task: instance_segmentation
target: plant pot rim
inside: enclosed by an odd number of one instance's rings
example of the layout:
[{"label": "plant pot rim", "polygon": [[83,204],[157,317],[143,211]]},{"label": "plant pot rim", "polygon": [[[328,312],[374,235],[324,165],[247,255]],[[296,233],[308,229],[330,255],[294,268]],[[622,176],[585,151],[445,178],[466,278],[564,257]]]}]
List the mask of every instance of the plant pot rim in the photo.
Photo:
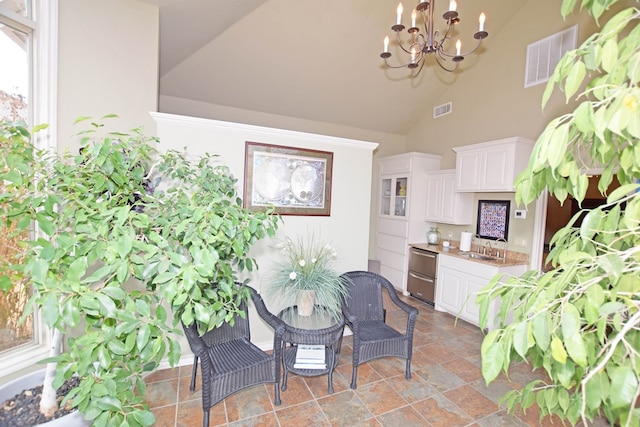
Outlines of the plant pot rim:
[{"label": "plant pot rim", "polygon": [[[43,384],[45,375],[45,369],[41,369],[21,376],[3,385],[0,385],[0,402],[12,397],[22,392],[23,390],[32,388],[37,386]],[[82,414],[77,410],[62,417],[34,426],[35,427],[41,426],[52,427],[82,427],[89,426],[90,422],[84,419]]]}]

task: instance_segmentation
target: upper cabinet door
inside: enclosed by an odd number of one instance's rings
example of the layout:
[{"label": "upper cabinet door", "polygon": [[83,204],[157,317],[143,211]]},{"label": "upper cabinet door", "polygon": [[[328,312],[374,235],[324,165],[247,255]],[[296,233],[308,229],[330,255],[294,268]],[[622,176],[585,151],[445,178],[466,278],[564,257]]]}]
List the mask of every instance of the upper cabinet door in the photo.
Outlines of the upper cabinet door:
[{"label": "upper cabinet door", "polygon": [[439,222],[442,216],[443,206],[443,193],[442,189],[443,185],[443,179],[442,174],[425,172],[425,190],[426,194],[425,209],[425,221]]},{"label": "upper cabinet door", "polygon": [[380,208],[379,215],[391,215],[392,197],[392,178],[385,178],[381,180],[380,189],[381,189],[380,200]]},{"label": "upper cabinet door", "polygon": [[407,215],[408,192],[409,180],[407,176],[395,176],[391,177],[382,177],[380,184],[381,191],[380,200],[380,215],[395,217],[406,217]]},{"label": "upper cabinet door", "polygon": [[533,146],[534,141],[519,137],[513,137],[506,139],[454,148],[456,152],[456,191],[463,192],[514,192],[513,184],[517,175],[527,166]]},{"label": "upper cabinet door", "polygon": [[457,192],[455,188],[455,170],[441,170],[439,171],[431,171],[425,172],[425,186],[426,190],[425,211],[425,221],[461,225],[471,224],[473,211],[472,207],[473,201],[473,193]]},{"label": "upper cabinet door", "polygon": [[482,187],[482,175],[483,171],[482,164],[482,151],[465,151],[457,153],[456,158],[456,191],[476,191]]}]

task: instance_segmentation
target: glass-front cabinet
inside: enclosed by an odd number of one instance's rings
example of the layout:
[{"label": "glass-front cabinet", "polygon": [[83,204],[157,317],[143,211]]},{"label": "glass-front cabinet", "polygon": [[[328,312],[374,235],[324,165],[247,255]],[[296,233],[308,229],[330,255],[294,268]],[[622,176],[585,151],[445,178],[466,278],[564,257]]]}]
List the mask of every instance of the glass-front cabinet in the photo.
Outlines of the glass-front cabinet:
[{"label": "glass-front cabinet", "polygon": [[382,177],[381,183],[380,210],[380,214],[385,216],[400,217],[407,217],[407,212],[408,176],[399,176],[397,177]]}]

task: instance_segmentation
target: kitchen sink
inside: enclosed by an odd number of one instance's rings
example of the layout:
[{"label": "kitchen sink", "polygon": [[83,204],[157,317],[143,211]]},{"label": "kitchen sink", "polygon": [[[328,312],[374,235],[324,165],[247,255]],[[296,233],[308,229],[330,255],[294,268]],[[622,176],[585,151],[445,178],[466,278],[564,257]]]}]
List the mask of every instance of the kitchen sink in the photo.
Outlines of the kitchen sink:
[{"label": "kitchen sink", "polygon": [[474,259],[488,261],[493,261],[497,259],[497,258],[490,256],[484,255],[477,253],[469,253],[468,252],[467,257]]}]

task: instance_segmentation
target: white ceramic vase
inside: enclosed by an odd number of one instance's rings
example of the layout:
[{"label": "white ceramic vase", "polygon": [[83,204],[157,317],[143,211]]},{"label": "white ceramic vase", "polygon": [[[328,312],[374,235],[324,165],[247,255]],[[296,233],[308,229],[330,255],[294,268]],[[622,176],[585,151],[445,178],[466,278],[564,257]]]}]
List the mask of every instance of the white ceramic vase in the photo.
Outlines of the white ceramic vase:
[{"label": "white ceramic vase", "polygon": [[315,300],[315,290],[298,290],[296,296],[296,302],[298,309],[298,314],[301,316],[310,316],[313,312]]}]

